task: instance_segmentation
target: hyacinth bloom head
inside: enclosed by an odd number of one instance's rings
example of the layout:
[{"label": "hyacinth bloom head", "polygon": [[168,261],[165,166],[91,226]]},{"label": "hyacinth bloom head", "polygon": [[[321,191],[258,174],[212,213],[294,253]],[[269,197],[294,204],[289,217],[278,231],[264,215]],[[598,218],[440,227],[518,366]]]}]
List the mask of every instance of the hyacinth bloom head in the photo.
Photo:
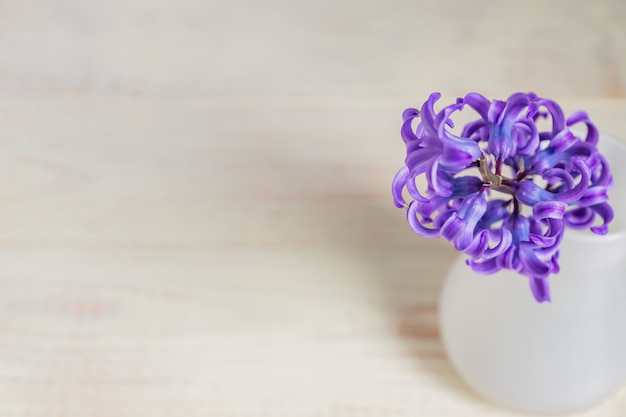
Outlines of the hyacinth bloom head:
[{"label": "hyacinth bloom head", "polygon": [[[395,206],[406,209],[408,224],[418,234],[430,238],[441,237],[451,242],[457,250],[468,255],[467,264],[478,273],[491,274],[503,269],[514,270],[528,278],[532,293],[538,302],[550,301],[549,276],[559,271],[559,247],[567,227],[580,230],[587,229],[596,234],[606,234],[613,215],[607,193],[612,184],[612,176],[606,160],[598,151],[598,131],[585,112],[576,112],[567,118],[559,105],[552,100],[539,97],[532,93],[514,93],[506,101],[490,100],[477,93],[470,93],[438,111],[434,108],[441,95],[433,92],[420,109],[408,108],[402,116],[401,136],[406,146],[406,162],[393,179],[392,190]],[[458,134],[452,133],[454,113],[467,110],[475,112],[476,119],[463,126]],[[578,124],[586,125],[586,135],[579,136],[569,129]]]}]

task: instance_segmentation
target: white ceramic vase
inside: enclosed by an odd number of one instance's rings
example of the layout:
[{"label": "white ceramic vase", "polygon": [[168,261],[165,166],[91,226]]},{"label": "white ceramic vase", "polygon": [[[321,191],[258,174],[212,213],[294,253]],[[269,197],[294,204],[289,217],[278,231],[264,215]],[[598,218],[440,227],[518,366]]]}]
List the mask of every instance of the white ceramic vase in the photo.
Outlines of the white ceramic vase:
[{"label": "white ceramic vase", "polygon": [[474,273],[461,257],[454,264],[445,281],[440,301],[440,326],[443,343],[451,362],[461,376],[475,391],[493,401],[510,408],[538,413],[566,413],[589,407],[617,390],[626,380],[626,231],[624,227],[626,212],[626,146],[619,141],[602,135],[599,148],[610,162],[615,184],[609,198],[617,215],[608,235],[601,236],[567,230],[561,252],[561,272],[550,278],[552,303],[537,303],[531,295],[527,278],[508,271],[486,276]]}]

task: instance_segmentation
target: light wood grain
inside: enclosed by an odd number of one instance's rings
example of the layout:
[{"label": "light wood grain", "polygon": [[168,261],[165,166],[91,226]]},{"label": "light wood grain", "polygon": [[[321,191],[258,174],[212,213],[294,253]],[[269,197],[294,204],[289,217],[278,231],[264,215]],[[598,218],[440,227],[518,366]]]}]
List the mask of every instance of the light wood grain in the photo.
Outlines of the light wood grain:
[{"label": "light wood grain", "polygon": [[[401,110],[421,103],[430,90],[441,89],[447,101],[472,89],[503,98],[515,90],[531,90],[560,99],[568,113],[584,107],[604,132],[626,140],[624,8],[620,1],[495,3],[485,2],[228,2],[88,2],[55,0],[44,2],[27,1],[0,4],[0,344],[0,416],[135,416],[257,416],[262,417],[515,416],[478,398],[459,379],[443,353],[437,330],[437,299],[441,281],[456,253],[445,242],[422,239],[412,234],[389,196],[390,179],[403,161],[403,146],[398,134]],[[626,413],[626,389],[579,417],[618,417]]]}]

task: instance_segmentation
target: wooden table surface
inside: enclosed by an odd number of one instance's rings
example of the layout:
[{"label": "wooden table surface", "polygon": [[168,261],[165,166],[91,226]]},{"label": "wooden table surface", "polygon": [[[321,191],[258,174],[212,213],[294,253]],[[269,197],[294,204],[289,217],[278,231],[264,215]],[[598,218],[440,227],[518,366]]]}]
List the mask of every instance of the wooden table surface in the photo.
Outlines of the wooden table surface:
[{"label": "wooden table surface", "polygon": [[[585,108],[603,132],[626,140],[626,9],[624,1],[385,1],[150,1],[27,0],[0,2],[0,389],[0,416],[46,417],[235,416],[275,417],[518,416],[482,400],[465,386],[446,359],[437,331],[437,299],[442,279],[456,253],[445,242],[422,239],[408,231],[403,212],[392,206],[390,180],[403,161],[403,148],[399,133],[401,111],[424,101],[430,91],[440,90],[448,101],[473,90],[498,98],[529,89],[560,101],[568,112]],[[612,398],[578,416],[621,417],[626,413],[626,386]]]}]

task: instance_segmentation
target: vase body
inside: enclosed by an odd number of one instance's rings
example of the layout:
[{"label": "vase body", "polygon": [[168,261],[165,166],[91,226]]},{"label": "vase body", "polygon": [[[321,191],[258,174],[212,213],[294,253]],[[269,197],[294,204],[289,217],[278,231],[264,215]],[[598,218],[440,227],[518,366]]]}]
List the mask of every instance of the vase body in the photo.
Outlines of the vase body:
[{"label": "vase body", "polygon": [[625,172],[626,148],[617,140],[601,137],[601,148],[611,165],[616,185],[609,197],[617,216],[609,235],[602,236],[567,230],[561,249],[561,273],[550,277],[552,303],[537,303],[531,293],[527,278],[511,271],[502,271],[493,275],[478,275],[465,264],[465,257],[459,257],[446,278],[440,300],[440,325],[442,340],[451,362],[462,377],[475,391],[493,401],[510,408],[537,413],[562,413],[576,411],[592,405],[616,391],[626,380],[626,232],[620,224],[625,214],[626,178]]}]

